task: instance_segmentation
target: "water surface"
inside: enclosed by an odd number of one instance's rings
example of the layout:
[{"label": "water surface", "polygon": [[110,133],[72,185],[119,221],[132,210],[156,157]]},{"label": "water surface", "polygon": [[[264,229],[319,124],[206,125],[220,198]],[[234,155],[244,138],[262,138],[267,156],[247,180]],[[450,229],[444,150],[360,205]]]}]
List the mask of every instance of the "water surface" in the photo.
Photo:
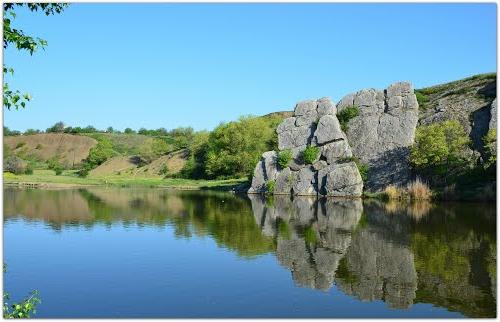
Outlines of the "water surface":
[{"label": "water surface", "polygon": [[4,188],[4,261],[9,266],[3,284],[15,301],[34,289],[39,290],[42,301],[36,316],[43,317],[314,317],[496,317],[496,214],[494,204],[420,204],[381,203],[372,201],[275,197],[267,200],[259,196],[245,197],[213,192],[182,192],[158,189],[133,189],[99,188],[63,190],[27,190]]}]

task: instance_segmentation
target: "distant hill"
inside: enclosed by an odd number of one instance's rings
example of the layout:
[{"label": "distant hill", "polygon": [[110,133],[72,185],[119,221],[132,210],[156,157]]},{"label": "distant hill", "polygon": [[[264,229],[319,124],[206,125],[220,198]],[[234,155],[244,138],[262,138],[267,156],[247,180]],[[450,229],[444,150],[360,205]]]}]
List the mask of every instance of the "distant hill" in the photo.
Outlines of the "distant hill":
[{"label": "distant hill", "polygon": [[96,140],[90,137],[67,134],[44,133],[40,134],[17,136],[9,136],[4,138],[4,148],[6,147],[12,151],[12,153],[24,159],[30,159],[34,158],[42,161],[46,161],[54,158],[58,158],[60,162],[68,166],[72,166],[80,164],[88,155],[91,148],[97,144]]}]

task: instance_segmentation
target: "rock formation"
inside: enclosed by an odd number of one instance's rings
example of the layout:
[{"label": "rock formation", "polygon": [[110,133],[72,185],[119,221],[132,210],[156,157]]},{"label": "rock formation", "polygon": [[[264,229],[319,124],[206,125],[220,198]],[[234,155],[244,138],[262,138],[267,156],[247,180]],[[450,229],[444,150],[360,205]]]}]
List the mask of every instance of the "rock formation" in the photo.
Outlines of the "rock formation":
[{"label": "rock formation", "polygon": [[407,160],[409,148],[414,142],[415,131],[418,120],[418,103],[411,83],[401,82],[389,86],[386,90],[366,89],[348,95],[341,99],[337,106],[339,112],[348,107],[355,106],[359,108],[359,115],[348,122],[347,138],[352,148],[352,153],[363,163],[369,165],[368,179],[364,187],[369,190],[379,190],[390,184],[401,185],[406,183],[410,177],[410,169]]},{"label": "rock formation", "polygon": [[[351,160],[353,155],[345,134],[342,130],[336,115],[337,110],[335,105],[327,98],[322,98],[318,100],[309,100],[298,103],[295,108],[293,116],[285,119],[277,128],[279,151],[290,150],[293,158],[288,165],[282,170],[278,164],[278,152],[274,151],[264,152],[255,169],[251,187],[247,193],[259,193],[266,192],[266,185],[271,181],[275,182],[274,194],[281,194],[343,196],[361,196],[363,185],[362,179],[356,164]],[[310,164],[305,164],[302,155],[304,151],[308,146],[318,147],[319,151],[317,158]]]}]

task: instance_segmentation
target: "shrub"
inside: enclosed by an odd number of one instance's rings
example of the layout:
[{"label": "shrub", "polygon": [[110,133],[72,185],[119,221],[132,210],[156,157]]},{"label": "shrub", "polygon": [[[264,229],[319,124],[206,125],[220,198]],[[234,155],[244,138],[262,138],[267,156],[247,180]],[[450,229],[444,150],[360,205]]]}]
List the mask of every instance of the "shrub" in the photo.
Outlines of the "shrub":
[{"label": "shrub", "polygon": [[428,103],[430,99],[429,98],[428,96],[423,93],[422,93],[419,91],[415,91],[416,98],[419,105],[419,108],[424,109],[426,109],[427,108],[426,103]]},{"label": "shrub", "polygon": [[449,120],[442,122],[420,127],[416,129],[415,143],[411,148],[410,157],[410,161],[413,167],[424,172],[429,172],[429,174],[444,175],[446,176],[463,170],[470,163],[466,153],[466,148],[470,141],[463,128],[457,120]]},{"label": "shrub", "polygon": [[356,163],[359,172],[364,183],[368,178],[369,168],[370,167],[366,164],[364,164],[359,161],[359,159],[355,158],[354,157],[354,162]]},{"label": "shrub", "polygon": [[266,183],[266,193],[269,194],[273,194],[275,189],[276,183],[274,180],[271,180]]},{"label": "shrub", "polygon": [[395,199],[401,199],[403,196],[403,191],[398,187],[394,185],[389,185],[384,189],[384,193],[387,198],[392,200]]},{"label": "shrub", "polygon": [[162,165],[162,166],[159,171],[159,174],[165,176],[168,174],[169,170],[167,164],[166,164]]},{"label": "shrub", "polygon": [[310,164],[314,163],[317,159],[319,155],[319,151],[320,151],[319,147],[313,146],[307,146],[303,152],[302,153],[302,158],[305,164]]},{"label": "shrub", "polygon": [[35,148],[35,149],[39,150],[43,148],[43,145],[41,144],[37,144]]},{"label": "shrub", "polygon": [[24,163],[19,157],[15,156],[10,156],[4,160],[4,171],[10,172],[16,174],[20,174],[24,172],[25,170],[25,165]]},{"label": "shrub", "polygon": [[34,171],[33,167],[34,166],[30,163],[29,162],[24,171],[24,173],[27,175],[32,175]]},{"label": "shrub", "polygon": [[78,177],[79,177],[83,178],[88,176],[89,172],[89,170],[85,168],[80,169],[77,173]]},{"label": "shrub", "polygon": [[97,137],[98,142],[96,146],[90,149],[89,155],[85,161],[87,167],[91,169],[96,167],[104,162],[115,154],[114,150],[113,150],[111,141],[109,139],[102,137]]},{"label": "shrub", "polygon": [[349,106],[337,113],[337,117],[340,123],[341,127],[341,129],[345,132],[347,132],[348,128],[348,124],[350,120],[359,115],[359,107],[355,106]]},{"label": "shrub", "polygon": [[407,188],[407,192],[409,196],[410,199],[415,200],[427,200],[431,199],[432,195],[432,192],[427,184],[423,182],[418,178],[416,180],[408,184]]},{"label": "shrub", "polygon": [[488,160],[485,163],[486,167],[488,167],[491,165],[496,163],[496,140],[497,142],[496,133],[496,129],[490,129],[487,134],[483,137],[484,147],[486,152],[488,156]]},{"label": "shrub", "polygon": [[22,147],[26,145],[26,143],[24,142],[18,142],[16,145],[15,149],[21,148]]},{"label": "shrub", "polygon": [[292,159],[292,151],[289,149],[285,149],[287,150],[280,151],[278,154],[278,158],[277,162],[281,169],[283,169],[287,167]]}]

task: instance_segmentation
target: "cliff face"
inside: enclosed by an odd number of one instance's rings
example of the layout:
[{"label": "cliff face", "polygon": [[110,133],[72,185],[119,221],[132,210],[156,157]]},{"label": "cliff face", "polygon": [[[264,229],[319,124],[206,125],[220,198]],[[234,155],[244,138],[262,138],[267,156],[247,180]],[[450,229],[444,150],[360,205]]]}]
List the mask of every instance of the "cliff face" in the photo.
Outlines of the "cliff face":
[{"label": "cliff face", "polygon": [[472,140],[472,150],[479,156],[484,153],[482,139],[491,128],[496,128],[496,103],[492,104],[496,99],[496,74],[483,74],[457,81],[418,90],[423,102],[419,117],[419,125],[425,125],[448,120],[458,120]]},{"label": "cliff face", "polygon": [[391,85],[385,90],[365,89],[353,94],[346,95],[337,105],[338,112],[350,106],[355,106],[359,108],[359,115],[349,122],[347,133],[348,140],[351,144],[353,153],[363,163],[369,166],[368,178],[364,185],[367,190],[379,190],[390,184],[401,185],[406,184],[410,177],[410,170],[407,158],[409,151],[409,146],[413,145],[418,116],[418,103],[411,84],[402,82]]},{"label": "cliff face", "polygon": [[[251,187],[248,193],[265,193],[270,182],[275,182],[274,194],[280,194],[345,196],[361,196],[363,185],[362,178],[356,165],[350,158],[352,154],[347,138],[336,115],[336,107],[329,99],[324,98],[317,100],[310,100],[301,102],[296,105],[293,116],[285,119],[277,128],[279,152],[273,151],[265,152],[255,168]],[[286,167],[282,168],[278,163],[279,153],[286,150],[291,154],[292,159]],[[312,148],[318,151],[317,156],[312,155],[312,160],[307,160],[304,156],[305,151]]]}]

